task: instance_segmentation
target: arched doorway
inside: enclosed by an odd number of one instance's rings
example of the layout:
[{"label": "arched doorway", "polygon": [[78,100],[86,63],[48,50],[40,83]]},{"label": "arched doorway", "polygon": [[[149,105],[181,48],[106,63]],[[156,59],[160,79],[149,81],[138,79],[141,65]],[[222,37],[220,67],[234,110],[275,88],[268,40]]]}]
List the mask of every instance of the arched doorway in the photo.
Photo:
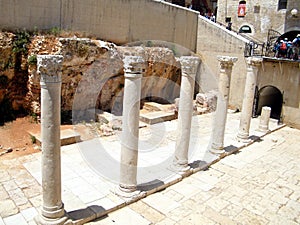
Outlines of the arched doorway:
[{"label": "arched doorway", "polygon": [[269,85],[261,88],[258,92],[256,96],[255,106],[255,116],[261,115],[261,111],[263,106],[267,106],[271,107],[271,118],[277,119],[280,120],[283,101],[283,96],[279,89],[273,86]]}]

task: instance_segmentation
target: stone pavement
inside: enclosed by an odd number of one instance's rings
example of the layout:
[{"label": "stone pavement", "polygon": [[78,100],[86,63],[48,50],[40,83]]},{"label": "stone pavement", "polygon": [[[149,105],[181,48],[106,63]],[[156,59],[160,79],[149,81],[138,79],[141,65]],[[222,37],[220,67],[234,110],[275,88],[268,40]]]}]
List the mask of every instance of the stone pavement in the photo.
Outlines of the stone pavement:
[{"label": "stone pavement", "polygon": [[[252,119],[250,134],[255,138],[263,136],[253,144],[243,148],[242,144],[235,141],[239,120],[240,113],[229,113],[225,136],[225,145],[228,152],[242,148],[240,152],[226,157],[220,160],[206,151],[210,138],[210,131],[212,123],[212,118],[210,114],[193,117],[190,150],[190,161],[195,173],[183,179],[169,169],[174,151],[176,132],[176,120],[140,129],[140,146],[138,183],[147,197],[127,206],[128,201],[117,196],[113,193],[117,185],[118,175],[118,163],[120,146],[118,135],[106,138],[98,138],[88,141],[62,147],[62,197],[66,210],[74,223],[84,223],[103,216],[105,217],[89,224],[268,224],[300,224],[300,161],[299,150],[300,131],[286,127],[264,136],[256,130],[258,126],[258,119]],[[41,154],[38,153],[10,160],[0,160],[0,225],[18,224],[35,224],[34,219],[41,205]],[[278,128],[276,121],[271,120],[270,125],[271,131]],[[212,164],[206,171],[196,172]],[[153,190],[157,191],[161,189],[165,190],[152,194]]]}]

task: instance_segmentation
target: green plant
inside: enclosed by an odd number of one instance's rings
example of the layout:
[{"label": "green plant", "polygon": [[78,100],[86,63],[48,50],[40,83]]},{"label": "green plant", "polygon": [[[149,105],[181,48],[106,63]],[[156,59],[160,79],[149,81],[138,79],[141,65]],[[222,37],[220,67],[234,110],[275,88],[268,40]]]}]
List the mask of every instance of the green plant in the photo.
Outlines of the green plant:
[{"label": "green plant", "polygon": [[49,34],[56,36],[57,36],[61,33],[61,29],[58,27],[54,27],[49,30]]},{"label": "green plant", "polygon": [[28,44],[30,41],[30,35],[25,29],[21,31],[19,29],[16,33],[16,35],[13,42],[13,51],[14,53],[27,54],[28,52]]},{"label": "green plant", "polygon": [[30,135],[31,140],[32,144],[36,144],[36,140],[37,141],[35,136],[34,135]]},{"label": "green plant", "polygon": [[34,123],[38,123],[38,117],[36,113],[33,112],[30,114],[31,118],[31,122]]},{"label": "green plant", "polygon": [[32,65],[36,65],[37,63],[37,56],[36,55],[32,55],[28,57],[28,64]]}]

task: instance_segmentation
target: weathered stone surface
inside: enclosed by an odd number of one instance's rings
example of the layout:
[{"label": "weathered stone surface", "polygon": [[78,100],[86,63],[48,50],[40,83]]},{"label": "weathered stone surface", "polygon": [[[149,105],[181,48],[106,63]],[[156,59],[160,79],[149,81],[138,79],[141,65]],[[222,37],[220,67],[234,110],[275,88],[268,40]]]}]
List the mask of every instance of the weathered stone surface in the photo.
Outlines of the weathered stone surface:
[{"label": "weathered stone surface", "polygon": [[[180,74],[180,66],[171,50],[166,48],[158,47],[149,48],[147,47],[122,47],[109,43],[97,40],[92,40],[85,38],[57,38],[42,36],[37,36],[32,41],[29,51],[30,56],[38,54],[59,54],[63,55],[64,59],[62,71],[62,111],[80,110],[94,108],[112,112],[120,115],[122,111],[122,106],[124,82],[123,64],[122,59],[124,55],[138,55],[143,57],[145,61],[145,75],[142,80],[142,98],[167,103],[173,102],[175,98],[179,96]],[[28,91],[26,100],[28,108],[36,114],[40,114],[39,83],[39,77],[36,72],[36,65],[32,64],[29,67],[29,74]]]},{"label": "weathered stone surface", "polygon": [[204,93],[198,93],[196,96],[196,104],[197,112],[200,114],[210,112],[212,112],[216,110],[217,98],[217,91],[211,90],[211,91]]}]

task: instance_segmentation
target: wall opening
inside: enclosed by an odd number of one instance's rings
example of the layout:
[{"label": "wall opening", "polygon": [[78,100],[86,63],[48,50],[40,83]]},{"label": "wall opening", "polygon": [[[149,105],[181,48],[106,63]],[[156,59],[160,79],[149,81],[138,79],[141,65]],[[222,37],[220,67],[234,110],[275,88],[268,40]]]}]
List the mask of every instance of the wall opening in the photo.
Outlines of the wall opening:
[{"label": "wall opening", "polygon": [[252,30],[250,26],[246,25],[242,26],[239,30],[239,33],[252,33]]},{"label": "wall opening", "polygon": [[287,9],[287,0],[279,0],[278,3],[278,10],[285,9]]},{"label": "wall opening", "polygon": [[267,106],[271,107],[271,118],[275,119],[280,120],[283,101],[283,96],[279,89],[273,86],[269,85],[261,88],[257,93],[255,97],[254,106],[254,116],[258,116],[262,113],[261,112],[263,106]]}]

